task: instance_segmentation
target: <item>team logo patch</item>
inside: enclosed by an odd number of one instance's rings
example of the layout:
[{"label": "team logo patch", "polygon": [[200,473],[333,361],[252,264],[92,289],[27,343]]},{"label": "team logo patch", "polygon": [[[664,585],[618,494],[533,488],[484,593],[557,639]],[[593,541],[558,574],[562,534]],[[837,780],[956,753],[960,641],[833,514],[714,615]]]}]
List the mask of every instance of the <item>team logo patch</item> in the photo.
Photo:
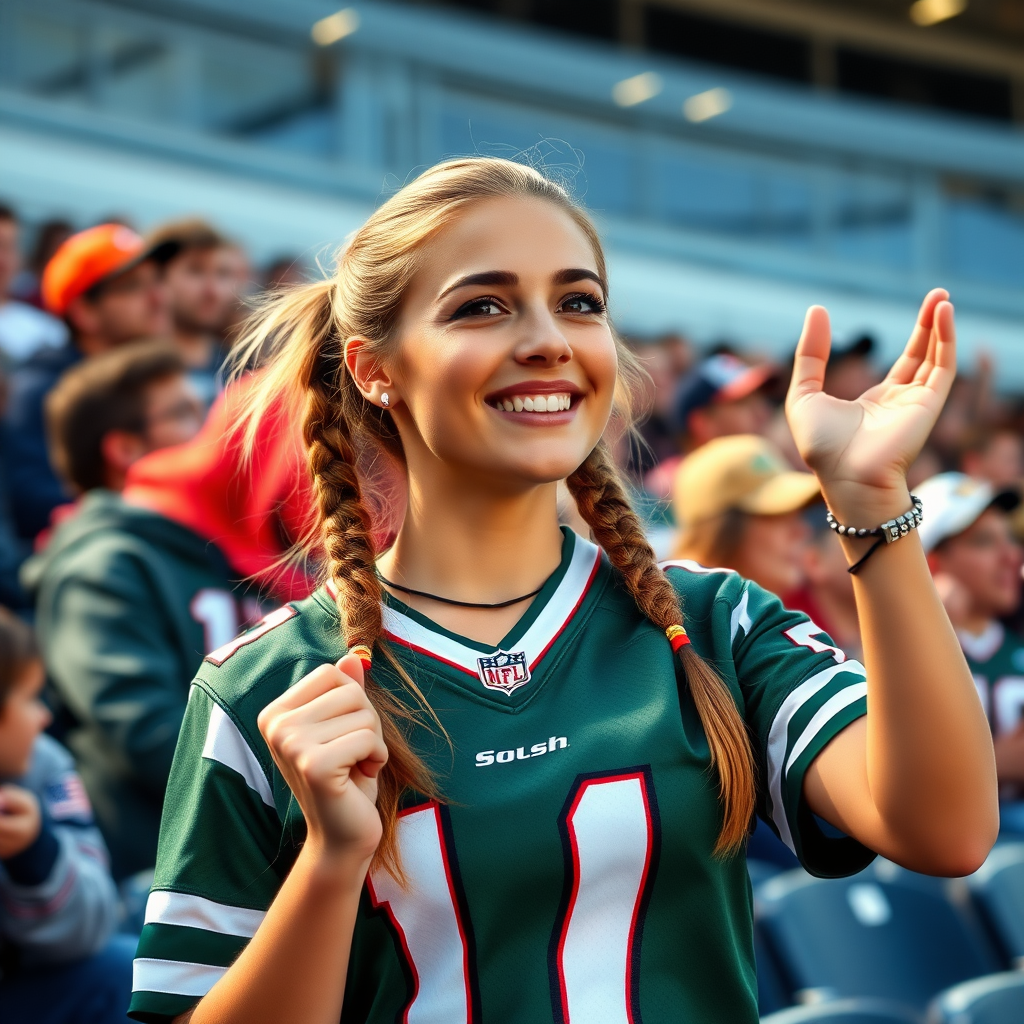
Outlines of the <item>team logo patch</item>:
[{"label": "team logo patch", "polygon": [[479,677],[485,687],[510,694],[530,681],[531,677],[525,652],[507,652],[500,650],[494,654],[477,659]]}]

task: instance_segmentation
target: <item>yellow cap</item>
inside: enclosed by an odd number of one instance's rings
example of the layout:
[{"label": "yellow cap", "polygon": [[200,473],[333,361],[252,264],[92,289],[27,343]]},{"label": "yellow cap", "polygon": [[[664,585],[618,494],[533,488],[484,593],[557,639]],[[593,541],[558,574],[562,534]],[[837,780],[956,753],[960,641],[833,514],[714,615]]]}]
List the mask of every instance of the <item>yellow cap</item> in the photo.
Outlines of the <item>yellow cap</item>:
[{"label": "yellow cap", "polygon": [[673,509],[679,525],[691,525],[731,510],[738,510],[756,515],[777,515],[799,510],[820,496],[820,486],[812,473],[792,471],[775,445],[761,437],[753,435],[736,435],[712,440],[685,458],[678,471],[674,482]]}]

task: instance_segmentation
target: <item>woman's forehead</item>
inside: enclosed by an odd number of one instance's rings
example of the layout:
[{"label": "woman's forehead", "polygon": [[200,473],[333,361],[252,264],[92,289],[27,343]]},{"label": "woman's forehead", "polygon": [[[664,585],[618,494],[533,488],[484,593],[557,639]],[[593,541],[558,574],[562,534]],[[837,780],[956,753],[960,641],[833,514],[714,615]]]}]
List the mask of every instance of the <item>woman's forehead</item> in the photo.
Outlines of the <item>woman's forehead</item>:
[{"label": "woman's forehead", "polygon": [[598,272],[597,260],[589,238],[568,212],[550,201],[531,197],[493,198],[473,204],[458,215],[429,245],[423,267],[429,277],[438,281],[451,276],[496,270],[512,271],[522,275],[553,274],[567,267],[582,267]]}]

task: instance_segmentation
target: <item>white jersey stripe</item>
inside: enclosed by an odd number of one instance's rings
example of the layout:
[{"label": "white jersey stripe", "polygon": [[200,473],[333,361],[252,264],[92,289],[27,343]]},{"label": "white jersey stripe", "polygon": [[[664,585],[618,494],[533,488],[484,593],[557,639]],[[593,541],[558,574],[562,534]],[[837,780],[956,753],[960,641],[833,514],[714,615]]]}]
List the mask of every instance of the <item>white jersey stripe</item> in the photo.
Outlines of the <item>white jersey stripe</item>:
[{"label": "white jersey stripe", "polygon": [[847,686],[827,700],[812,718],[794,745],[786,763],[785,772],[787,776],[793,765],[827,723],[841,711],[867,694],[867,683],[863,682]]},{"label": "white jersey stripe", "polygon": [[202,752],[202,757],[222,764],[240,775],[249,787],[259,795],[263,802],[271,808],[275,807],[272,790],[260,764],[231,718],[218,704],[213,703],[204,746]]},{"label": "white jersey stripe", "polygon": [[864,674],[863,666],[851,659],[841,664],[834,664],[806,680],[790,693],[780,707],[773,721],[769,734],[767,747],[769,812],[784,842],[795,852],[794,843],[786,816],[782,792],[787,751],[789,744],[789,724],[802,706],[823,688],[838,674],[847,672]]},{"label": "white jersey stripe", "polygon": [[144,924],[160,924],[194,928],[216,933],[251,938],[265,917],[265,912],[252,909],[222,904],[196,895],[155,890],[148,896]]},{"label": "white jersey stripe", "polygon": [[[573,551],[567,571],[544,608],[519,642],[513,645],[515,650],[525,652],[527,661],[532,669],[571,619],[586,593],[600,558],[600,550],[590,542],[575,535]],[[435,631],[393,608],[384,605],[383,619],[386,632],[397,642],[441,660],[474,676],[478,674],[478,659],[486,654]]]},{"label": "white jersey stripe", "polygon": [[227,968],[196,963],[150,958],[135,958],[133,970],[133,992],[146,991],[193,997],[204,997],[226,972]]},{"label": "white jersey stripe", "polygon": [[730,623],[730,641],[733,645],[737,638],[739,630],[743,629],[745,638],[749,636],[753,626],[748,610],[749,592],[745,584],[742,594],[731,614]]}]

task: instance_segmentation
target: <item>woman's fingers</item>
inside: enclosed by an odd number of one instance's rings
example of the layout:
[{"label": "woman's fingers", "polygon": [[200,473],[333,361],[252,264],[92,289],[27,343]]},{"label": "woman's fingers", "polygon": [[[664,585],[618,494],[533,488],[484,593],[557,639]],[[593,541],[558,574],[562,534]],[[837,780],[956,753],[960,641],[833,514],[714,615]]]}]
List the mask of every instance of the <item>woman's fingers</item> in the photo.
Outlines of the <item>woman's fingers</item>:
[{"label": "woman's fingers", "polygon": [[792,400],[807,394],[820,392],[822,388],[831,344],[830,322],[827,311],[822,306],[811,306],[807,312],[802,332],[798,342],[794,359],[793,375],[790,384],[788,400]]},{"label": "woman's fingers", "polygon": [[956,372],[956,343],[955,312],[952,303],[942,300],[935,312],[935,323],[933,332],[935,343],[933,365],[927,378],[924,383],[938,393],[944,402],[952,386]]},{"label": "woman's fingers", "polygon": [[915,375],[927,358],[932,340],[935,314],[938,305],[948,298],[948,292],[940,287],[930,291],[925,297],[921,305],[915,327],[903,352],[890,370],[887,379],[890,383],[907,384],[915,379]]},{"label": "woman's fingers", "polygon": [[365,676],[362,662],[358,655],[349,653],[342,657],[335,665],[341,673],[357,683],[365,690]]}]

